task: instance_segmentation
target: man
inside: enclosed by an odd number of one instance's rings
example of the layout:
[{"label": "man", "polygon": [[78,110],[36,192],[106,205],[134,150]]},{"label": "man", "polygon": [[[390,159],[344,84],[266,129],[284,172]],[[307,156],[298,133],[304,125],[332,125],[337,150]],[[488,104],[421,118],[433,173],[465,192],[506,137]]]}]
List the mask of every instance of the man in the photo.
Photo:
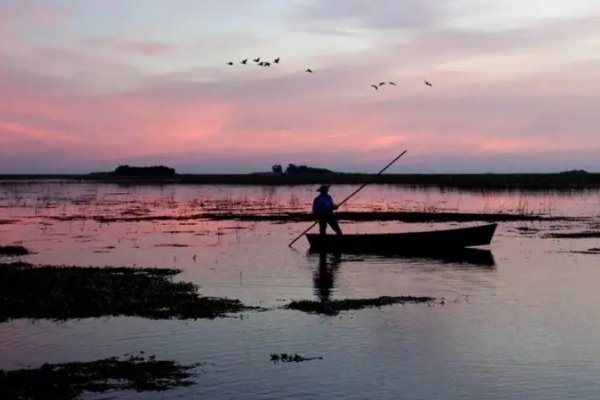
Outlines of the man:
[{"label": "man", "polygon": [[333,211],[339,207],[334,204],[333,198],[328,193],[330,185],[321,185],[317,191],[321,193],[313,200],[313,212],[318,221],[321,235],[325,235],[326,233],[327,224],[329,224],[336,233],[341,236],[342,232],[336,220],[333,215]]}]

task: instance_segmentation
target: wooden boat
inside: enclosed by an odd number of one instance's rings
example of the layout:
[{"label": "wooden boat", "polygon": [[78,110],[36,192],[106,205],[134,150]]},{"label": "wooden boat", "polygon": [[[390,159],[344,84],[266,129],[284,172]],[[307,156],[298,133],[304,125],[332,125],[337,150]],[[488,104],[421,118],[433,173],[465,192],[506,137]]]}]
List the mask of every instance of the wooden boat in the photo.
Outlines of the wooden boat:
[{"label": "wooden boat", "polygon": [[371,253],[369,252],[418,254],[442,252],[466,247],[490,244],[491,240],[498,224],[493,223],[479,226],[431,231],[397,233],[379,234],[355,234],[333,235],[307,234],[307,238],[310,244],[310,250],[316,252],[324,252]]}]

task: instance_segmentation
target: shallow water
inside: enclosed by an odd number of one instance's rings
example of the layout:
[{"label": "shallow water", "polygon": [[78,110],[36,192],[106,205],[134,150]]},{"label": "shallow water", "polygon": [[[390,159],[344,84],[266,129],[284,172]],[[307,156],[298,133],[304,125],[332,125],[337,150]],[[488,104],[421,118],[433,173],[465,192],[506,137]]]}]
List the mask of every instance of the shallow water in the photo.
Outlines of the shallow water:
[{"label": "shallow water", "polygon": [[[195,281],[204,295],[229,297],[270,309],[215,320],[159,321],[136,318],[98,318],[64,322],[15,320],[0,324],[0,370],[52,362],[85,361],[142,351],[185,363],[205,362],[193,386],[160,393],[110,393],[117,398],[196,398],[313,399],[321,398],[492,399],[596,399],[600,394],[600,347],[596,346],[600,331],[599,255],[575,253],[600,246],[599,239],[546,239],[543,234],[558,231],[599,230],[600,192],[564,193],[486,193],[405,189],[389,186],[371,186],[350,203],[351,210],[397,210],[477,212],[521,212],[554,216],[578,216],[577,220],[501,223],[489,249],[457,260],[362,256],[324,257],[308,254],[304,238],[294,251],[286,246],[308,224],[174,219],[155,221],[99,223],[88,217],[96,215],[142,215],[183,216],[210,210],[261,213],[273,210],[307,210],[315,188],[306,186],[283,188],[208,186],[125,187],[113,185],[54,183],[0,186],[0,244],[20,243],[36,253],[21,259],[46,264],[179,267],[184,271],[176,279]],[[312,315],[279,308],[291,300],[304,299],[377,297],[384,295],[432,296],[445,301],[437,305],[412,304],[345,312],[336,317]],[[456,224],[409,224],[393,222],[341,224],[346,232],[385,232],[434,228]],[[297,363],[272,364],[269,354],[286,352],[324,359]],[[331,191],[339,200],[355,188],[347,185]],[[88,395],[92,398],[103,398],[107,395]]]}]

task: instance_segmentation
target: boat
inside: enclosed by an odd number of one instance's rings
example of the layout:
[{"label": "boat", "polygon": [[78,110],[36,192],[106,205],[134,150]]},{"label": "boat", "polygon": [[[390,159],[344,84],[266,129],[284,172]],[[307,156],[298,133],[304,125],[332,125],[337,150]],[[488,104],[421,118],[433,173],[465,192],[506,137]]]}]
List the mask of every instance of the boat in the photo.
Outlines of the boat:
[{"label": "boat", "polygon": [[430,231],[396,233],[378,234],[354,234],[334,235],[306,234],[310,247],[310,251],[317,252],[374,253],[386,253],[421,254],[446,252],[467,247],[485,245],[489,245],[495,232],[497,224],[493,223],[478,226]]}]

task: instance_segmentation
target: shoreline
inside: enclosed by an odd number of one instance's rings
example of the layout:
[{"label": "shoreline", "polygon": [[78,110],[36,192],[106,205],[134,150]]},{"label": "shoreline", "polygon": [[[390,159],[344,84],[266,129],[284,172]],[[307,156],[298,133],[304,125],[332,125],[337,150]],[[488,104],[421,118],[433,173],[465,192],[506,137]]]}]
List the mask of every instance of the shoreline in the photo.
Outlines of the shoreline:
[{"label": "shoreline", "polygon": [[525,173],[503,174],[486,173],[476,174],[382,174],[346,173],[296,174],[291,175],[266,173],[234,174],[179,174],[172,176],[141,177],[137,176],[120,176],[109,173],[77,174],[0,174],[0,184],[39,182],[57,180],[75,183],[111,183],[127,185],[170,185],[185,184],[208,185],[250,185],[283,186],[329,184],[351,185],[369,183],[373,184],[396,185],[419,188],[430,187],[446,189],[489,190],[575,190],[600,189],[600,173],[570,172],[560,173]]}]

